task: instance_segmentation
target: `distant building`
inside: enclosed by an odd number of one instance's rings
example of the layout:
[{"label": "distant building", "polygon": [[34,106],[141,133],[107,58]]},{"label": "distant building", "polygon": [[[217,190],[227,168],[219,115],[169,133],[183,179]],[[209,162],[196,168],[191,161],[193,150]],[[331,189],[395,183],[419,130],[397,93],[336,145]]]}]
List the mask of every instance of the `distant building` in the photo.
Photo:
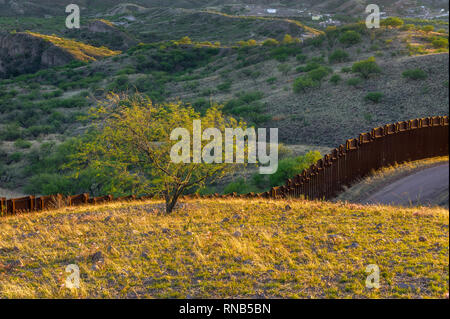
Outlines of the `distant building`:
[{"label": "distant building", "polygon": [[273,14],[277,13],[277,9],[267,9],[267,12],[271,14]]},{"label": "distant building", "polygon": [[322,17],[322,15],[312,15],[312,20],[316,21],[321,19]]}]

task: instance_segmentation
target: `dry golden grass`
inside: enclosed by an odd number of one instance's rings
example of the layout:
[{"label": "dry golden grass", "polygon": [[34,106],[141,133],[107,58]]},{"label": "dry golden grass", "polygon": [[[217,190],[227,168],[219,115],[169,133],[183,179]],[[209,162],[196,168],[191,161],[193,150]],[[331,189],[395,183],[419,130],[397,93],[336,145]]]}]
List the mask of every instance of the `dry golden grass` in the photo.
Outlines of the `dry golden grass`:
[{"label": "dry golden grass", "polygon": [[[256,200],[205,200],[185,200],[173,215],[160,214],[162,203],[157,201],[123,203],[62,209],[57,211],[10,217],[0,219],[0,298],[190,298],[240,297],[247,298],[392,298],[443,298],[448,291],[449,245],[449,214],[447,210],[436,208],[417,208],[411,209],[324,202]],[[378,264],[381,272],[381,288],[374,290],[365,288],[365,267],[370,264]],[[66,276],[65,267],[70,264],[77,264],[81,271],[81,288],[69,289],[64,286]],[[100,250],[104,256],[104,264],[93,263],[91,256]]]},{"label": "dry golden grass", "polygon": [[35,37],[41,38],[45,40],[50,42],[56,46],[61,48],[67,51],[71,54],[78,60],[87,62],[90,61],[94,61],[98,58],[102,58],[117,55],[121,53],[121,51],[114,51],[109,49],[105,47],[96,47],[76,41],[55,36],[46,35],[32,32],[28,31],[27,33]]}]

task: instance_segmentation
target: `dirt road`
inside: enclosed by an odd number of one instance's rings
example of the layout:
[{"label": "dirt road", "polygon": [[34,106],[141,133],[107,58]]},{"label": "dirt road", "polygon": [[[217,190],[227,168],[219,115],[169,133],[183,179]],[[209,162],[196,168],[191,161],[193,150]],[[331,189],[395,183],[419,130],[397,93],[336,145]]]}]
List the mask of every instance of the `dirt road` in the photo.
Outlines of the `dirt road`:
[{"label": "dirt road", "polygon": [[416,173],[400,179],[378,191],[367,199],[364,203],[371,204],[385,204],[407,206],[414,205],[440,205],[448,207],[449,191],[449,162],[422,170]]}]

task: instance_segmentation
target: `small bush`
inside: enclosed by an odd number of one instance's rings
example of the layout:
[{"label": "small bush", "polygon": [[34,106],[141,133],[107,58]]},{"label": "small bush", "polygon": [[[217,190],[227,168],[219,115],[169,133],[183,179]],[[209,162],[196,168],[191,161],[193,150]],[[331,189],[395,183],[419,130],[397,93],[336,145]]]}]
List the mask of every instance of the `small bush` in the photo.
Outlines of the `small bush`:
[{"label": "small bush", "polygon": [[437,38],[432,41],[433,48],[448,48],[449,46],[448,39],[442,38]]},{"label": "small bush", "polygon": [[337,74],[335,74],[332,76],[331,77],[329,81],[334,84],[336,85],[338,83],[342,80],[341,76]]},{"label": "small bush", "polygon": [[429,33],[430,32],[434,31],[434,29],[435,29],[433,25],[426,25],[422,27],[422,31]]},{"label": "small bush", "polygon": [[320,67],[320,64],[316,62],[310,62],[305,66],[300,66],[296,69],[298,73],[299,72],[308,72],[315,69]]},{"label": "small bush", "polygon": [[280,44],[276,39],[270,38],[268,39],[267,39],[263,42],[263,46],[272,46],[270,47],[276,46]]},{"label": "small bush", "polygon": [[22,139],[19,139],[14,142],[14,146],[18,148],[24,148],[22,149],[29,148],[32,146],[32,143],[28,141],[26,141]]},{"label": "small bush", "polygon": [[271,77],[269,78],[265,81],[269,84],[274,84],[277,80],[277,78],[275,77]]},{"label": "small bush", "polygon": [[352,72],[361,74],[364,78],[368,78],[371,74],[379,73],[382,71],[376,63],[374,57],[369,58],[369,59],[357,62],[353,64],[352,68]]},{"label": "small bush", "polygon": [[426,72],[420,69],[411,69],[403,72],[402,75],[403,77],[414,80],[418,80],[425,79],[427,76]]},{"label": "small bush", "polygon": [[295,93],[299,93],[304,92],[308,89],[313,88],[319,86],[319,84],[318,82],[313,80],[311,77],[307,76],[303,76],[296,78],[293,85],[293,89]]},{"label": "small bush", "polygon": [[365,99],[371,101],[375,103],[379,103],[384,95],[380,92],[369,92],[365,97]]},{"label": "small bush", "polygon": [[352,78],[348,79],[346,83],[351,86],[357,86],[361,84],[362,83],[362,79],[358,77],[354,77],[356,78]]},{"label": "small bush", "polygon": [[339,41],[343,44],[348,46],[356,44],[360,42],[361,42],[361,36],[358,32],[351,30],[347,30],[349,31],[346,31],[340,36]]},{"label": "small bush", "polygon": [[320,82],[324,78],[330,73],[332,72],[332,70],[321,66],[321,67],[315,69],[308,72],[309,77],[314,81]]},{"label": "small bush", "polygon": [[296,60],[300,62],[300,63],[304,63],[307,59],[307,55],[303,54],[297,54],[296,56]]},{"label": "small bush", "polygon": [[390,17],[385,19],[380,22],[380,25],[385,26],[397,27],[401,27],[404,23],[405,22],[401,19],[397,17]]},{"label": "small bush", "polygon": [[343,62],[347,61],[349,57],[348,53],[343,50],[335,50],[329,57],[329,62],[332,63],[336,63]]},{"label": "small bush", "polygon": [[233,81],[227,81],[218,85],[217,86],[217,90],[223,92],[229,92],[231,88],[232,82]]}]

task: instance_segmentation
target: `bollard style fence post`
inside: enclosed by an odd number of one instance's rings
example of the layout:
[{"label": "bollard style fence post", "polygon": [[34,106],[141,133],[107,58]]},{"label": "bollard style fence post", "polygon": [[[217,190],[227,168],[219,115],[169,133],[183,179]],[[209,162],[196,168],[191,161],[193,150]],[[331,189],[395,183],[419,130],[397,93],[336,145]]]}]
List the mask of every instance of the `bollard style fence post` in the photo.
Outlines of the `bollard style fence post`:
[{"label": "bollard style fence post", "polygon": [[[304,197],[308,199],[329,199],[334,197],[342,191],[344,187],[348,187],[357,180],[365,177],[372,171],[389,165],[431,157],[448,155],[449,149],[448,145],[449,139],[449,116],[439,116],[399,122],[372,129],[371,133],[361,133],[357,139],[348,139],[345,145],[341,145],[309,168],[293,178],[295,184],[293,194],[297,197]],[[269,197],[275,198],[279,197],[276,187],[271,189]],[[289,179],[285,185],[288,190],[292,183]]]},{"label": "bollard style fence post", "polygon": [[0,197],[0,216],[2,216],[6,215],[6,198],[2,197],[1,199]]},{"label": "bollard style fence post", "polygon": [[[370,133],[361,133],[357,138],[347,140],[345,144],[338,147],[301,173],[286,181],[285,185],[277,187],[272,187],[269,191],[258,194],[251,193],[239,196],[235,193],[224,195],[215,194],[210,198],[270,198],[274,199],[294,197],[308,199],[329,199],[335,197],[343,190],[344,186],[349,186],[356,181],[368,175],[371,171],[380,169],[382,167],[404,162],[439,156],[449,155],[449,116],[435,116],[399,122],[372,129]],[[95,203],[109,202],[114,200],[112,195],[90,198],[88,193],[65,197],[65,201],[61,194],[37,197],[31,196],[10,199],[0,198],[0,216],[13,215],[22,212],[40,211],[46,209],[58,208],[64,205],[73,206],[89,203]],[[189,195],[182,195],[184,199],[201,198],[197,193]],[[153,195],[146,195],[137,199],[141,200],[153,199],[158,197]],[[115,199],[118,200],[133,200],[137,198],[133,195]]]}]

